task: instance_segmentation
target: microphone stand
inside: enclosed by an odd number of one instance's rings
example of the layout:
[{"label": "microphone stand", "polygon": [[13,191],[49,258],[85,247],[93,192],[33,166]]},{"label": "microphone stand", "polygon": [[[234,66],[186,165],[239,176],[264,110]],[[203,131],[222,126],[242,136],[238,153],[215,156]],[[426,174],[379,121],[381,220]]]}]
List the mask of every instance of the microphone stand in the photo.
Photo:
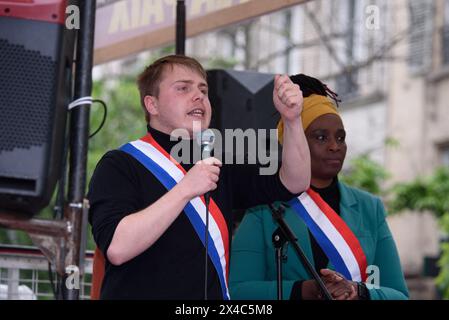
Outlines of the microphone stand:
[{"label": "microphone stand", "polygon": [[[210,196],[210,192],[208,192],[204,194],[204,195],[206,211],[205,222],[205,267],[204,290],[204,300],[207,301],[208,299],[208,292],[207,294],[208,286],[208,256],[209,234],[209,210]],[[201,159],[204,159],[210,156],[210,150],[207,150],[207,146],[205,146],[201,145]]]},{"label": "microphone stand", "polygon": [[276,270],[277,278],[277,296],[278,300],[283,300],[283,296],[282,275],[282,261],[284,257],[282,253],[282,249],[285,244],[287,240],[284,235],[278,227],[274,232],[272,236],[272,241],[274,245],[275,249]]},{"label": "microphone stand", "polygon": [[268,205],[272,213],[273,218],[275,219],[279,226],[273,235],[273,240],[276,250],[277,279],[278,283],[278,299],[282,299],[282,258],[281,249],[284,244],[289,241],[292,245],[298,256],[308,272],[317,283],[323,294],[326,300],[333,300],[333,299],[322,280],[309,261],[300,247],[297,242],[297,238],[292,231],[283,218],[283,215],[285,211],[285,207],[281,204],[278,210],[271,204]]},{"label": "microphone stand", "polygon": [[[204,195],[206,211],[205,222],[205,242],[204,240],[205,248],[205,267],[204,290],[204,300],[208,300],[208,292],[207,294],[208,286],[208,257],[209,235],[209,210],[210,196],[210,192],[206,192]],[[201,148],[201,159],[209,158],[213,149],[213,145],[215,140],[215,136],[212,130],[208,129],[200,133],[198,142]]]}]

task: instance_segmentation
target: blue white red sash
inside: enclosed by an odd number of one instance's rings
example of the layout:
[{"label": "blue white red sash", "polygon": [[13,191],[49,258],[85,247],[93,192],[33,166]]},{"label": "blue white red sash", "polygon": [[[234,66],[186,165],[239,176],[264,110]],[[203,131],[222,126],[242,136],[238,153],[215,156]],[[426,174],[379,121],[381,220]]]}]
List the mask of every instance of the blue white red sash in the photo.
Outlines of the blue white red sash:
[{"label": "blue white red sash", "polygon": [[[127,143],[119,149],[131,155],[147,168],[164,186],[167,190],[171,189],[185,176],[186,172],[182,166],[174,159],[156,142],[149,133],[141,139]],[[225,300],[229,299],[228,281],[229,267],[229,236],[226,222],[219,208],[211,197],[210,199],[209,210],[210,214],[209,219],[209,230],[208,253],[216,270],[220,280],[223,296]],[[205,229],[206,209],[204,197],[196,197],[187,203],[184,210],[193,227],[204,246],[205,244]]]},{"label": "blue white red sash", "polygon": [[291,200],[289,203],[291,207],[299,216],[303,220],[334,267],[336,271],[344,275],[346,279],[354,281],[366,281],[366,276],[367,260],[362,248],[357,238],[342,219],[319,195],[311,189],[309,189],[298,197]]}]

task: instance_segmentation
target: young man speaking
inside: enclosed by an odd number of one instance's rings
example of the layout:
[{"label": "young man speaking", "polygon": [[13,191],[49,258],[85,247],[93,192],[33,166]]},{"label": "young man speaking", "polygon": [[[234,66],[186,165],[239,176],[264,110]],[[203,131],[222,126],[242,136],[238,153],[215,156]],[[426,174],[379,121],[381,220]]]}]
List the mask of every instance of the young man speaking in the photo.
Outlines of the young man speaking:
[{"label": "young man speaking", "polygon": [[[89,217],[95,241],[105,258],[105,273],[101,289],[101,299],[204,299],[206,293],[208,299],[229,299],[228,283],[230,235],[232,224],[232,208],[244,209],[260,204],[266,204],[278,200],[289,200],[310,186],[310,156],[300,117],[303,100],[299,86],[292,83],[288,76],[276,76],[274,82],[273,101],[282,118],[284,126],[282,165],[275,175],[259,175],[257,165],[223,165],[218,159],[211,157],[194,163],[179,163],[170,156],[170,150],[179,141],[170,141],[170,133],[176,129],[185,129],[194,138],[194,123],[198,121],[203,129],[208,128],[212,116],[205,71],[197,61],[185,56],[173,55],[159,59],[144,70],[138,81],[142,104],[148,125],[148,133],[144,137],[105,154],[98,164],[91,181],[88,196],[91,205]],[[203,195],[207,192],[211,194],[209,210],[209,219],[207,288],[205,293],[205,203]]]}]

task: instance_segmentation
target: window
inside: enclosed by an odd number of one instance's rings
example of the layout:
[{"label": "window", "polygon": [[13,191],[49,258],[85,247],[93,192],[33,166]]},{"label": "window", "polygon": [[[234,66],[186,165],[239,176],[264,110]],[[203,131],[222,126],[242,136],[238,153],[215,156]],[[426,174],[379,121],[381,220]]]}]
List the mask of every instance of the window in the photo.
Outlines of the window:
[{"label": "window", "polygon": [[[348,6],[342,10],[347,11],[341,13],[345,16],[347,23],[347,27],[344,46],[345,50],[343,56],[346,64],[350,65],[354,63],[356,59],[355,55],[357,30],[356,23],[356,16],[357,4],[355,0],[348,0],[345,4]],[[358,94],[358,70],[350,70],[345,72],[344,72],[336,77],[336,90],[339,94],[341,98],[345,100]]]},{"label": "window", "polygon": [[442,40],[441,38],[442,44],[442,59],[443,65],[445,65],[449,64],[449,0],[445,0],[444,5],[444,24],[442,28],[441,32]]},{"label": "window", "polygon": [[412,73],[424,73],[430,67],[431,61],[432,35],[433,22],[432,21],[434,4],[432,0],[410,0],[409,5],[409,24],[410,28],[409,47],[409,66]]},{"label": "window", "polygon": [[449,167],[449,145],[445,145],[447,146],[441,148],[440,151],[441,157],[441,161],[442,165],[447,166]]}]

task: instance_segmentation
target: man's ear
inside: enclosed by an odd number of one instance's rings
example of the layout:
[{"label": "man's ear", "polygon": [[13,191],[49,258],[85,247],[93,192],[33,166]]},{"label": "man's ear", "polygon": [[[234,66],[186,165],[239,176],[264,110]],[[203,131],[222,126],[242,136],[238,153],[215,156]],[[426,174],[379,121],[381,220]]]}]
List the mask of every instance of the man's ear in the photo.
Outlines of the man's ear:
[{"label": "man's ear", "polygon": [[148,95],[144,97],[144,102],[146,109],[150,115],[157,115],[158,113],[158,108],[157,99],[153,96]]}]

